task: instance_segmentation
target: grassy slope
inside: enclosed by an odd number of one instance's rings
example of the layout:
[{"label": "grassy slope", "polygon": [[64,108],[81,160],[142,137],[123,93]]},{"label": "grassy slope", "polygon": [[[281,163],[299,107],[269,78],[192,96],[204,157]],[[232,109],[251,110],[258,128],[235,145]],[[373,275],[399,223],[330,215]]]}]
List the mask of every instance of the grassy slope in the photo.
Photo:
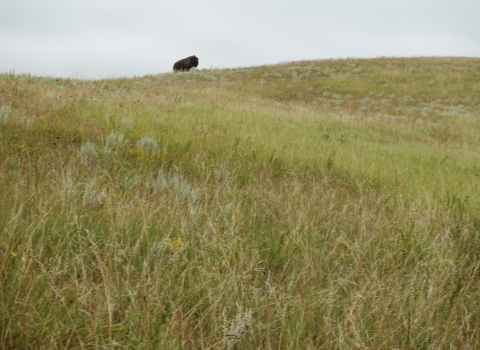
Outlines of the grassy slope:
[{"label": "grassy slope", "polygon": [[234,349],[430,348],[479,348],[479,310],[480,172],[480,60],[463,58],[390,58],[301,62],[245,69],[217,70],[96,81],[66,80],[6,74],[0,75],[0,279],[0,344],[6,349],[99,348],[221,348]]}]

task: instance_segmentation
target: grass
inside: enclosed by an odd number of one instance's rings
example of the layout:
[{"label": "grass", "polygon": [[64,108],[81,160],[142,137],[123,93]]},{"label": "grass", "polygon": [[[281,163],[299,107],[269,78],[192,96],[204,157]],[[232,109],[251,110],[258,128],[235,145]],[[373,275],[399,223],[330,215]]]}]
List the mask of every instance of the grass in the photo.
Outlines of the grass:
[{"label": "grass", "polygon": [[480,61],[476,58],[423,58],[357,59],[293,62],[280,65],[92,81],[0,74],[0,281],[0,343],[4,349],[108,348],[135,349],[428,349],[451,348],[474,349],[479,348],[480,190]]}]

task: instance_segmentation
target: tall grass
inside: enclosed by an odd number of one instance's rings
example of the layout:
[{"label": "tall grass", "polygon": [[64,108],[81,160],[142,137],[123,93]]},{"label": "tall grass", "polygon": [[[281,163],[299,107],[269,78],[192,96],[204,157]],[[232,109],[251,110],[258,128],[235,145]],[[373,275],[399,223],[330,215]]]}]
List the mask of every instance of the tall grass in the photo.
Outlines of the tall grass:
[{"label": "tall grass", "polygon": [[298,62],[244,69],[214,70],[95,81],[0,74],[0,272],[0,345],[6,349],[106,348],[147,349],[428,349],[451,348],[474,349],[479,348],[480,185],[480,67],[478,58],[382,58]]}]

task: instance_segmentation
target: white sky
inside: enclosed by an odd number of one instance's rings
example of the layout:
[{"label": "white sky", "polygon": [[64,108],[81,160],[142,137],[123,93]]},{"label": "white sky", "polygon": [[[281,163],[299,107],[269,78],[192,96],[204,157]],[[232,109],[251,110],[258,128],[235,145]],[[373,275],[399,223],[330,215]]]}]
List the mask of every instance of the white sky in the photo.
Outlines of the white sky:
[{"label": "white sky", "polygon": [[0,0],[0,72],[30,73],[36,75],[89,78],[140,76],[171,71],[175,61],[194,54],[199,58],[199,68],[217,68],[259,65],[306,59],[393,56],[469,56],[480,57],[480,0],[208,0],[198,1],[180,0]]}]

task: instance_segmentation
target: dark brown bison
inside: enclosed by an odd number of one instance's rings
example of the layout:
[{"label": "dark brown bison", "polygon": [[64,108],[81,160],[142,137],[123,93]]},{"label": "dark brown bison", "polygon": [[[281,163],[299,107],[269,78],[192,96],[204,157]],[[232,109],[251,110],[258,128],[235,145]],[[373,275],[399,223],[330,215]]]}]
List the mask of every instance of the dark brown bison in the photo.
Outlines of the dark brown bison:
[{"label": "dark brown bison", "polygon": [[198,58],[194,55],[183,59],[176,62],[173,67],[174,71],[178,71],[189,70],[193,67],[197,67],[199,62]]}]

